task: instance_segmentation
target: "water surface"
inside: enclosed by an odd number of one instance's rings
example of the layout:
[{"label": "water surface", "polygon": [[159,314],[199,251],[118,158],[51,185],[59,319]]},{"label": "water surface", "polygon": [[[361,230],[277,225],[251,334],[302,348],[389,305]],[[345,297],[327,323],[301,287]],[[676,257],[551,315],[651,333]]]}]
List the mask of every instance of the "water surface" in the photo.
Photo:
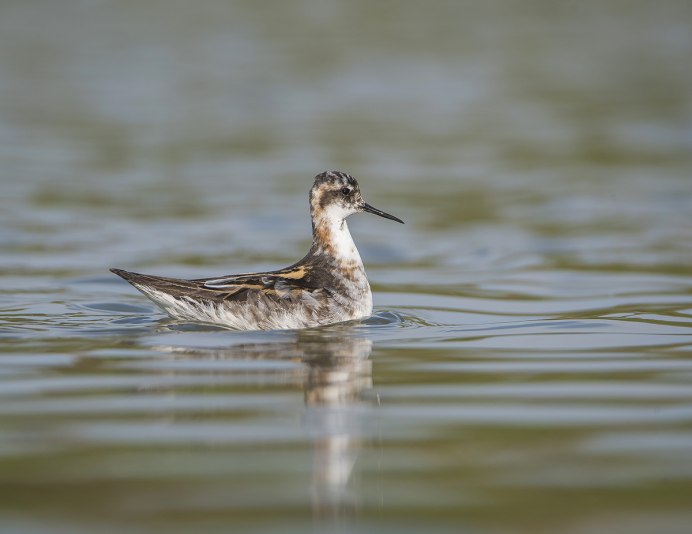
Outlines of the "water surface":
[{"label": "water surface", "polygon": [[[687,2],[489,2],[377,2],[204,2],[187,5],[149,0],[135,3],[4,1],[0,26],[0,529],[9,532],[444,532],[683,533],[692,521],[692,72],[692,11]],[[372,282],[376,311],[369,320],[299,332],[237,332],[169,320],[139,293],[107,271],[110,266],[179,277],[211,276],[285,266],[301,258],[310,244],[307,193],[315,173],[334,167],[358,176],[367,201],[406,220],[405,226],[363,214],[349,222]]]}]

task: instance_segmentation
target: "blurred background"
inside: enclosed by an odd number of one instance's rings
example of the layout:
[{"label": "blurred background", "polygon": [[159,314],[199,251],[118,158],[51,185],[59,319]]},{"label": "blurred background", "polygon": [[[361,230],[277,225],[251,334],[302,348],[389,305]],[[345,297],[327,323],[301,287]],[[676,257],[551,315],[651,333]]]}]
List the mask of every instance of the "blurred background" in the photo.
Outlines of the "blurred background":
[{"label": "blurred background", "polygon": [[[680,264],[689,250],[692,141],[690,9],[686,2],[471,2],[434,1],[423,8],[413,2],[250,2],[200,2],[6,1],[1,5],[0,118],[4,228],[28,225],[30,233],[63,224],[61,236],[44,245],[61,249],[100,234],[85,258],[65,257],[69,268],[126,260],[130,266],[153,260],[171,264],[161,253],[200,254],[214,241],[225,265],[243,251],[290,258],[309,241],[304,202],[313,175],[324,169],[343,169],[359,177],[371,203],[398,212],[413,225],[405,229],[370,220],[353,222],[386,236],[378,245],[411,239],[398,252],[408,258],[453,254],[442,261],[464,261],[473,246],[507,252],[504,236],[521,251],[543,245],[524,241],[542,238],[547,247],[558,229],[587,236],[601,255],[586,254],[579,242],[560,251],[583,262]],[[458,232],[491,231],[500,223],[498,246],[485,234],[461,240]],[[658,249],[655,257],[639,255],[642,239]],[[410,238],[421,229],[431,230],[438,239]],[[49,262],[59,262],[51,248]]]},{"label": "blurred background", "polygon": [[[304,531],[312,525],[364,532],[417,531],[425,524],[472,532],[687,532],[692,494],[692,348],[692,5],[688,0],[484,1],[215,1],[1,0],[0,5],[0,338],[0,427],[0,528],[9,532],[185,531],[190,528]],[[349,221],[375,290],[375,317],[350,331],[327,329],[307,340],[293,334],[240,334],[176,324],[106,271],[110,266],[181,277],[211,276],[285,266],[303,256],[311,241],[306,197],[314,175],[331,168],[356,175],[368,202],[407,221],[405,227],[363,214]]]}]

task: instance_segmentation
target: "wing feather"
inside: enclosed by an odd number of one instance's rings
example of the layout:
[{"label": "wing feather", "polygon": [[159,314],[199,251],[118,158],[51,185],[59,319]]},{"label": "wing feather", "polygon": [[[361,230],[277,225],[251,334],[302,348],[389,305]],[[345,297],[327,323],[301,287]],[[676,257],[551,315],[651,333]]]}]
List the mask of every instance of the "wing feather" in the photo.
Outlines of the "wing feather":
[{"label": "wing feather", "polygon": [[251,273],[212,279],[199,280],[201,289],[205,289],[224,294],[224,298],[238,298],[249,293],[261,294],[267,297],[278,300],[295,300],[308,298],[315,299],[311,295],[322,288],[312,286],[307,278],[308,270],[301,266],[300,268],[266,273]]}]

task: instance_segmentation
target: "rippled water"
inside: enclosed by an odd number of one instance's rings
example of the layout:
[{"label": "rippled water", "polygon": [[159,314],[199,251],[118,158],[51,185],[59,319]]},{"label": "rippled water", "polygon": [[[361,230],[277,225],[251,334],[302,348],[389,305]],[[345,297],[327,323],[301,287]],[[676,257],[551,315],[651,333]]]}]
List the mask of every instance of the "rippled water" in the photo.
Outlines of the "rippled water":
[{"label": "rippled water", "polygon": [[[273,2],[127,3],[4,1],[0,16],[0,530],[8,532],[445,532],[684,533],[692,521],[692,72],[692,10],[688,2],[430,2]],[[236,332],[172,321],[107,269],[111,266],[180,277],[210,276],[284,266],[302,257],[310,242],[306,195],[314,174],[329,167],[346,170],[359,177],[367,201],[406,220],[405,227],[365,214],[349,222],[375,290],[375,315],[366,321],[298,332]]]}]

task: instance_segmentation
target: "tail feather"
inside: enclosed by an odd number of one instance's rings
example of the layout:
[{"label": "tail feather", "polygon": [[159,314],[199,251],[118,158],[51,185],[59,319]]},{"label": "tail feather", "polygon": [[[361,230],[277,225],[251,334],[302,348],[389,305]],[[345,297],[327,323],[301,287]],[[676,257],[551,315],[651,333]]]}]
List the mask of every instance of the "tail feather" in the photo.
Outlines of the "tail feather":
[{"label": "tail feather", "polygon": [[151,288],[168,293],[174,296],[178,296],[199,290],[199,283],[194,281],[174,278],[157,276],[137,273],[111,267],[110,271],[119,276],[141,291],[145,288]]},{"label": "tail feather", "polygon": [[156,277],[139,273],[131,272],[122,269],[112,268],[111,267],[110,271],[115,274],[119,276],[133,285],[146,285],[148,281],[150,284],[161,277]]}]

